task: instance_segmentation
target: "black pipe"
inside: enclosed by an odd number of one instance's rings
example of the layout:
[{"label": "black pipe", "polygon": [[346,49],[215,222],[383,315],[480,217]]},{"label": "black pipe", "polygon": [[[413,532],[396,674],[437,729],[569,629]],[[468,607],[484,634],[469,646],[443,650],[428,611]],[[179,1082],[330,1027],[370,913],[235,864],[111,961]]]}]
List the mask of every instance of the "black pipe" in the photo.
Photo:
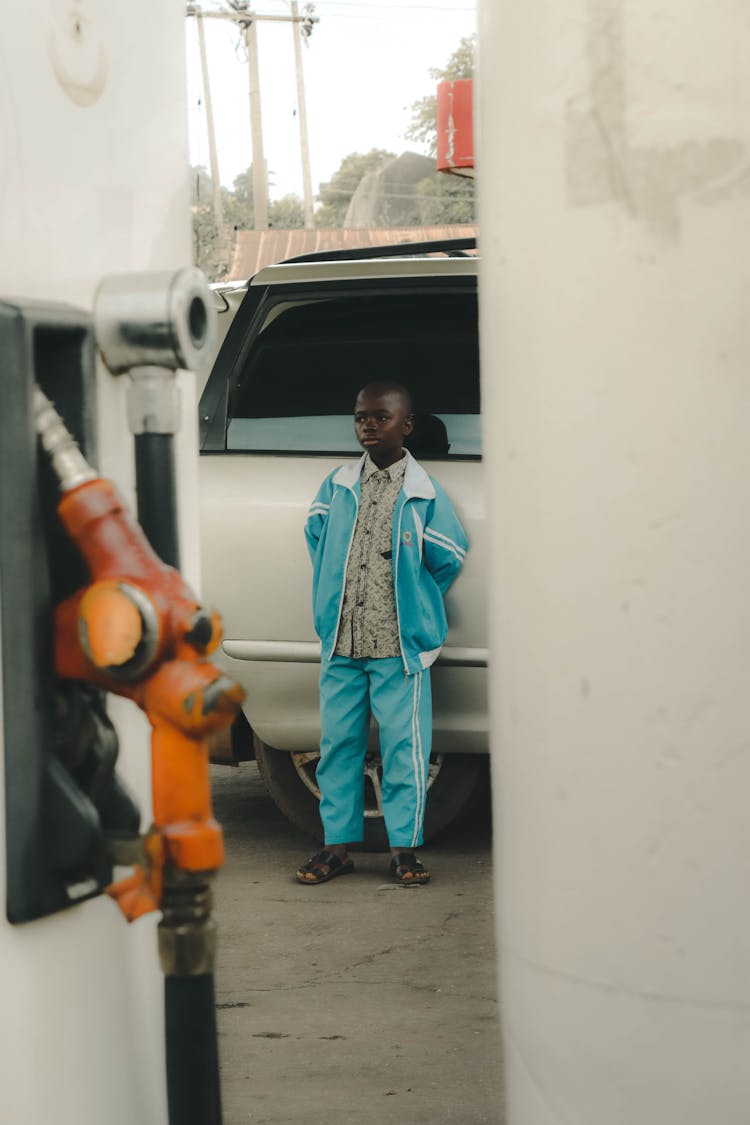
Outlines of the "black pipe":
[{"label": "black pipe", "polygon": [[165,976],[165,1008],[167,1087],[170,1125],[222,1125],[213,973],[197,976]]},{"label": "black pipe", "polygon": [[[213,972],[191,973],[193,957],[212,963],[211,897],[206,884],[166,868],[160,927],[160,954],[165,975],[164,998],[168,1125],[221,1125],[222,1117]],[[178,519],[173,436],[169,433],[150,432],[135,434],[135,460],[138,521],[156,554],[168,565],[179,569]]]},{"label": "black pipe", "polygon": [[212,901],[209,872],[197,873],[180,871],[166,864],[162,903],[162,917],[158,927],[160,959],[165,979],[164,997],[167,1087],[169,1125],[221,1125],[222,1118],[213,971],[215,951],[215,925],[211,919]]},{"label": "black pipe", "polygon": [[172,433],[146,433],[135,434],[135,466],[138,520],[156,554],[169,566],[179,569],[179,545],[174,453]]}]

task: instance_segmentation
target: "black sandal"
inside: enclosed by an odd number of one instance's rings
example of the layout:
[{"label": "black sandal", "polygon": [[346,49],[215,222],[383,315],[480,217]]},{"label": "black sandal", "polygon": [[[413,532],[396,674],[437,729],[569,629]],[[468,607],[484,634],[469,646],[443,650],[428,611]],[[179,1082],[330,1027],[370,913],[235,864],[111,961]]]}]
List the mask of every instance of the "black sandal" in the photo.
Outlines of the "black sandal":
[{"label": "black sandal", "polygon": [[422,886],[430,882],[430,874],[413,852],[399,852],[391,858],[390,869],[390,876],[397,885],[408,887]]},{"label": "black sandal", "polygon": [[[351,859],[342,860],[339,856],[324,849],[312,857],[296,871],[296,880],[303,885],[317,885],[328,881],[340,875],[348,874],[354,872],[354,865]],[[306,878],[304,874],[312,874],[314,878]]]}]

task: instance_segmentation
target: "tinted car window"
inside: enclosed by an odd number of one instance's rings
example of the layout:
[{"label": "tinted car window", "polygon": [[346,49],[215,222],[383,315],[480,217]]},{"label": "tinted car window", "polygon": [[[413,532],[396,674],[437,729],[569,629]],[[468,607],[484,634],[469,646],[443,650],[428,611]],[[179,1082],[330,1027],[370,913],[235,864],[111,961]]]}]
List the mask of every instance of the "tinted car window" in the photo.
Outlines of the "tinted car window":
[{"label": "tinted car window", "polygon": [[227,437],[228,450],[350,453],[358,449],[352,433],[352,411],[356,393],[365,383],[380,378],[393,379],[410,388],[417,412],[413,451],[419,456],[478,456],[480,452],[479,399],[479,372],[476,293],[467,291],[407,293],[402,292],[344,296],[293,304],[288,301],[271,306],[230,392]]}]

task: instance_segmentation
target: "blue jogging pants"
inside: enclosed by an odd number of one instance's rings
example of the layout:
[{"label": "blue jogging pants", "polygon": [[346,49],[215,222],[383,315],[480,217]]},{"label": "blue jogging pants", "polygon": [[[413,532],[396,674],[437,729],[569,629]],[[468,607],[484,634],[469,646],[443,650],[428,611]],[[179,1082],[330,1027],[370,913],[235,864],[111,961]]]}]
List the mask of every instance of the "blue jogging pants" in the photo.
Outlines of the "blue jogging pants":
[{"label": "blue jogging pants", "polygon": [[364,796],[363,773],[371,711],[378,723],[383,766],[382,803],[390,847],[408,849],[421,846],[432,730],[430,670],[406,676],[401,658],[354,659],[335,655],[329,660],[322,658],[320,671],[321,755],[316,777],[322,795],[320,810],[326,845],[360,842],[364,834]]}]

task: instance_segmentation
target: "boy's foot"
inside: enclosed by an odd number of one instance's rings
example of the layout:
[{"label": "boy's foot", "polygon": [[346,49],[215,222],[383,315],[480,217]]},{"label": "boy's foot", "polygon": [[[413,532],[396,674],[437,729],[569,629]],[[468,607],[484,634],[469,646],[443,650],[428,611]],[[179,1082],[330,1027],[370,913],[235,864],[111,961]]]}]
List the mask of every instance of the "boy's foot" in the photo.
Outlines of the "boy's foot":
[{"label": "boy's foot", "polygon": [[330,880],[337,876],[352,873],[354,869],[353,861],[347,857],[345,852],[341,855],[324,848],[299,867],[296,873],[296,878],[299,883],[309,885],[316,885]]},{"label": "boy's foot", "polygon": [[408,887],[422,886],[430,882],[430,874],[414,853],[410,851],[400,851],[393,854],[390,866],[390,874],[393,881],[398,885]]}]

